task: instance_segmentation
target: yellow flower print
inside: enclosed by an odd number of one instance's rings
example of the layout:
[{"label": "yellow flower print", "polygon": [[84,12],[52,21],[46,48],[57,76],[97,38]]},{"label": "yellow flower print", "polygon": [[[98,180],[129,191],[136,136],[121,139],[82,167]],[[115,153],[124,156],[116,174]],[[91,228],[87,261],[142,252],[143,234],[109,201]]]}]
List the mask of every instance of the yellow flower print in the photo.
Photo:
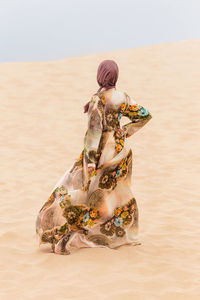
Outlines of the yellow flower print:
[{"label": "yellow flower print", "polygon": [[124,211],[121,215],[122,218],[126,218],[129,214],[129,212],[128,211]]},{"label": "yellow flower print", "polygon": [[88,220],[88,224],[91,228],[94,224],[94,221],[91,219]]},{"label": "yellow flower print", "polygon": [[125,160],[123,158],[119,164],[119,167],[122,167],[125,162]]},{"label": "yellow flower print", "polygon": [[136,104],[134,105],[130,105],[129,107],[130,111],[137,111],[141,108]]},{"label": "yellow flower print", "polygon": [[120,143],[123,147],[124,145],[124,140],[122,139],[120,139]]},{"label": "yellow flower print", "polygon": [[91,177],[92,177],[96,175],[97,175],[97,171],[95,170],[94,169],[91,173]]},{"label": "yellow flower print", "polygon": [[123,164],[121,168],[122,170],[126,170],[127,166],[126,164]]},{"label": "yellow flower print", "polygon": [[114,215],[118,217],[120,214],[122,210],[121,208],[117,208],[114,212]]},{"label": "yellow flower print", "polygon": [[121,110],[124,111],[126,108],[126,104],[122,104],[121,106]]},{"label": "yellow flower print", "polygon": [[100,95],[100,100],[103,105],[105,104],[105,97],[102,95]]}]

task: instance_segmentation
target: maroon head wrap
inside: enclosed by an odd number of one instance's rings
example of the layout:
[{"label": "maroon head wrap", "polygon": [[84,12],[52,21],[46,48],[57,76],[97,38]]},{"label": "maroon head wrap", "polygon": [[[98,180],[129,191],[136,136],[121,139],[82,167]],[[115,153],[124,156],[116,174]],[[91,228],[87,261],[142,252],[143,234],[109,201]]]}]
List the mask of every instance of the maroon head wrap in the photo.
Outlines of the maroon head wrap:
[{"label": "maroon head wrap", "polygon": [[[118,77],[119,71],[118,66],[115,61],[111,60],[105,60],[100,63],[100,64],[97,71],[97,81],[100,87],[99,88],[97,92],[100,92],[101,89],[104,88],[107,90],[111,88],[115,87]],[[84,107],[84,113],[88,112],[90,100]]]}]

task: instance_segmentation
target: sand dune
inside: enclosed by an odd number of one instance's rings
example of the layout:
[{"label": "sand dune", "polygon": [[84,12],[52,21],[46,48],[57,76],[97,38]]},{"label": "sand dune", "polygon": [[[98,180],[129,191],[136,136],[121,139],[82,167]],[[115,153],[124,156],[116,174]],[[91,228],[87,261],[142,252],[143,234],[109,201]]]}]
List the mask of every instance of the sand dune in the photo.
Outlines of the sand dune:
[{"label": "sand dune", "polygon": [[[200,299],[200,220],[199,191],[200,97],[200,39],[176,42],[78,57],[54,62],[6,63],[0,64],[1,144],[0,166],[1,176],[0,185],[1,189],[0,264],[0,299],[54,299],[58,300],[75,299],[89,300],[94,299],[179,300]],[[116,250],[101,248],[83,248],[71,255],[64,256],[53,254],[47,244],[38,248],[35,235],[35,222],[38,211],[49,196],[52,188],[65,171],[78,156],[82,150],[83,138],[87,125],[87,115],[83,113],[83,106],[97,89],[96,76],[97,66],[104,59],[114,59],[118,63],[120,72],[117,88],[128,93],[140,104],[149,109],[153,116],[152,121],[132,137],[130,141],[134,153],[133,170],[133,190],[139,207],[139,225],[141,245],[134,246],[126,245]]]}]

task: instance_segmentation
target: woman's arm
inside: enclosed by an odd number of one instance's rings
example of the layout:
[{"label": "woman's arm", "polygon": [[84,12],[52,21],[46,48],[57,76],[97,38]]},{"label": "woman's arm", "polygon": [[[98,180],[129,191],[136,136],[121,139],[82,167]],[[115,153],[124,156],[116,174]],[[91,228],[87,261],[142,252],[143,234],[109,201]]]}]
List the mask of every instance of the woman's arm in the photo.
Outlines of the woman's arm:
[{"label": "woman's arm", "polygon": [[120,113],[124,116],[128,117],[128,118],[132,121],[122,126],[123,131],[124,130],[126,137],[130,137],[146,124],[152,117],[151,113],[145,108],[139,104],[135,102],[132,98],[125,93],[125,100],[123,104],[121,104],[120,109]]},{"label": "woman's arm", "polygon": [[97,152],[99,145],[102,133],[103,126],[102,123],[102,116],[101,112],[98,107],[98,98],[92,97],[89,108],[88,113],[88,128],[85,135],[84,140],[84,150],[89,160],[89,167],[91,166],[95,166],[98,160],[98,156]]}]

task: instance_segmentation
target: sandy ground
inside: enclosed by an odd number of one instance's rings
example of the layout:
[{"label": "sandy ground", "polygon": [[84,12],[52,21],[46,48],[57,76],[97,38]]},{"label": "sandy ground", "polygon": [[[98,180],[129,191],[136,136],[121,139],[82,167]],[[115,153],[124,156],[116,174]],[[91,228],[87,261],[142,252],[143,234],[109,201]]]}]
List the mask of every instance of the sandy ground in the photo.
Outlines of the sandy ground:
[{"label": "sandy ground", "polygon": [[[58,300],[79,299],[83,300],[98,299],[165,300],[200,299],[200,218],[199,191],[200,97],[200,40],[189,40],[175,43],[167,43],[133,49],[129,49],[79,57],[53,62],[7,63],[0,64],[0,108],[1,130],[0,141],[1,145],[0,160],[1,213],[0,236],[0,274],[1,278],[0,299],[54,299]],[[87,115],[83,113],[83,106],[97,89],[96,74],[98,64],[104,59],[114,59],[118,63],[120,71],[117,89],[125,91],[140,104],[149,109],[153,117],[147,125],[133,136],[130,141],[134,154],[133,189],[139,208],[139,224],[141,245],[134,246],[126,245],[116,250],[101,248],[81,248],[74,254],[63,256],[52,253],[49,245],[43,245],[38,249],[35,234],[35,222],[38,211],[50,195],[50,191],[74,160],[78,158],[83,146],[83,138],[87,125]]]}]

